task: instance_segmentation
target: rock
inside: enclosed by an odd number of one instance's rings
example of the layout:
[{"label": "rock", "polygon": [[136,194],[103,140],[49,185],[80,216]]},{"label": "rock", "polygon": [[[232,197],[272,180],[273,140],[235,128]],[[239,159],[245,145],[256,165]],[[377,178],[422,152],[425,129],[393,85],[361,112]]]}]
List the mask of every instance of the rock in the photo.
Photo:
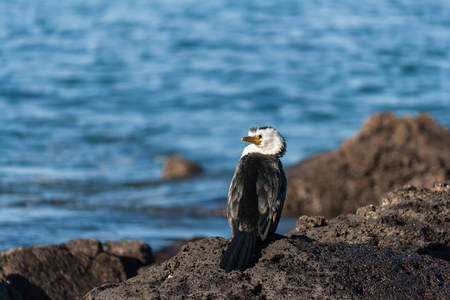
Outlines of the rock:
[{"label": "rock", "polygon": [[[134,271],[130,271],[131,266],[126,264],[130,256],[123,256],[120,252],[113,250],[118,255],[106,252],[100,241],[89,239],[77,239],[58,245],[27,247],[18,248],[0,252],[0,280],[10,284],[6,285],[11,299],[74,299],[82,297],[85,293],[94,287],[110,282],[116,283],[127,280],[130,273],[137,274],[137,270],[142,264],[136,265]],[[144,248],[141,241],[128,241],[127,245],[132,249]],[[140,261],[142,257],[142,253],[138,255],[132,254],[134,259]],[[115,242],[108,242],[106,248],[115,243]],[[126,250],[123,255],[131,255]],[[153,261],[149,257],[148,261]],[[116,242],[119,244],[124,242]]]},{"label": "rock", "polygon": [[198,174],[202,173],[202,169],[195,163],[191,161],[184,159],[178,155],[173,155],[168,157],[165,161],[163,165],[162,174],[162,178],[167,180],[178,179],[182,179],[189,178]]},{"label": "rock", "polygon": [[141,241],[135,240],[125,240],[121,241],[108,241],[103,243],[103,247],[104,251],[117,256],[121,257],[125,257],[134,258],[138,261],[143,265],[149,264],[153,262],[153,258],[152,251],[149,245]]},{"label": "rock", "polygon": [[450,263],[448,259],[450,213],[449,215],[450,182],[440,182],[430,189],[408,186],[386,195],[381,206],[370,205],[359,209],[357,213],[328,220],[321,217],[301,217],[296,231],[286,236],[272,235],[268,241],[259,244],[255,265],[243,271],[226,272],[219,268],[219,262],[230,240],[214,237],[185,244],[176,256],[157,266],[153,266],[123,283],[108,284],[94,289],[85,296],[85,300],[121,299],[316,299],[450,299]]},{"label": "rock", "polygon": [[203,239],[203,237],[193,237],[195,238],[185,240],[181,240],[176,242],[175,243],[163,248],[155,253],[154,255],[155,259],[155,264],[160,264],[165,261],[173,257],[181,250],[182,246],[183,246],[188,243],[197,241]]},{"label": "rock", "polygon": [[437,181],[450,179],[450,135],[447,129],[437,124],[429,114],[421,114],[415,119],[411,117],[398,118],[394,115],[389,113],[382,113],[371,117],[356,136],[344,142],[339,150],[320,153],[286,170],[288,182],[288,195],[284,208],[284,214],[292,216],[307,215],[321,215],[329,218],[346,213],[354,213],[357,208],[369,204],[380,204],[381,196],[387,192],[407,184],[431,187],[433,183]]},{"label": "rock", "polygon": [[92,257],[96,256],[97,255],[104,250],[103,249],[101,242],[97,240],[93,239],[75,239],[66,242],[62,244],[64,246],[75,256],[80,253],[86,254],[87,256]]},{"label": "rock", "polygon": [[128,278],[132,277],[137,275],[139,268],[149,265],[154,262],[154,259],[151,248],[145,243],[141,241],[131,240],[126,240],[122,241],[108,242],[103,243],[103,248],[105,252],[119,256],[125,268],[126,273]]},{"label": "rock", "polygon": [[[19,292],[13,288],[9,281],[3,280],[5,279],[0,278],[0,299],[5,300],[22,300],[22,298]],[[2,273],[0,270],[0,275],[1,277]]]},{"label": "rock", "polygon": [[[421,249],[423,254],[433,253],[433,247],[429,248],[432,243],[437,243],[448,246],[450,242],[450,181],[436,183],[433,188],[406,186],[385,195],[380,206],[369,205],[358,209],[355,214],[342,215],[330,220],[323,220],[320,226],[311,226],[310,217],[301,217],[297,222],[296,227],[290,234],[304,235],[321,242],[331,243],[368,244],[393,250],[404,253],[413,253]],[[443,258],[448,248],[435,245],[434,251]]]},{"label": "rock", "polygon": [[430,244],[423,248],[418,249],[416,253],[429,255],[436,258],[441,259],[448,261],[450,261],[450,247],[446,245],[439,243],[430,243]]},{"label": "rock", "polygon": [[308,241],[294,236],[290,238],[282,237],[274,238],[261,252],[260,257],[255,266],[244,271],[234,271],[227,273],[219,268],[218,264],[228,242],[222,238],[216,237],[205,239],[189,244],[175,257],[159,266],[149,268],[146,272],[120,284],[110,284],[94,289],[85,296],[85,300],[144,299],[320,299],[345,299],[349,298],[360,299],[387,299],[412,298],[445,299],[450,296],[450,265],[447,261],[435,259],[429,256],[413,255],[404,255],[372,246],[351,245],[342,243],[330,244]]}]

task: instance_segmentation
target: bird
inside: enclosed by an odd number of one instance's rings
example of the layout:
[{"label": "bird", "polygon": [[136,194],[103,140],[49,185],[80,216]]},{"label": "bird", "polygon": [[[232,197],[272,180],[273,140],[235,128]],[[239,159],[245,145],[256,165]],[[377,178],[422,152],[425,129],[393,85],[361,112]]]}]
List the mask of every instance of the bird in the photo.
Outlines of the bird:
[{"label": "bird", "polygon": [[219,265],[227,274],[233,270],[246,270],[253,261],[256,250],[256,243],[257,239],[264,241],[268,235],[275,233],[279,222],[286,197],[287,181],[280,158],[286,153],[286,143],[284,137],[273,127],[265,126],[260,128],[252,127],[248,132],[248,136],[240,139],[244,142],[250,142],[250,145],[246,146],[243,151],[230,184],[227,201],[227,216],[232,234],[232,238]]}]

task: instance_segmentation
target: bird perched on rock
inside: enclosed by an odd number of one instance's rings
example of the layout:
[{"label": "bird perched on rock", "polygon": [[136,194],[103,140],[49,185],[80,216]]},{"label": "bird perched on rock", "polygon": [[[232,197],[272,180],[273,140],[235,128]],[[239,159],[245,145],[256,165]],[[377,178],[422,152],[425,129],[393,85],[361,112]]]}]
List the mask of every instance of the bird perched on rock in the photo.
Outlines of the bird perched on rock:
[{"label": "bird perched on rock", "polygon": [[227,215],[233,237],[220,263],[220,267],[227,272],[234,270],[244,270],[252,263],[256,249],[256,238],[263,240],[269,235],[275,232],[279,222],[286,196],[286,189],[287,183],[282,163],[279,158],[285,154],[286,144],[282,135],[273,127],[250,128],[248,136],[241,139],[251,143],[244,150],[237,166],[229,189],[227,205]]}]

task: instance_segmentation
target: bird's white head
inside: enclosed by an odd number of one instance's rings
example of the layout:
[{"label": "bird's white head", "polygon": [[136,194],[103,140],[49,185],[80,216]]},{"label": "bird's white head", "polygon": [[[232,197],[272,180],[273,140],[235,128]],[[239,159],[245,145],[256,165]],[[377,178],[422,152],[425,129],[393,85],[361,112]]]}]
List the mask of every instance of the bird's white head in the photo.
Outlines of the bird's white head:
[{"label": "bird's white head", "polygon": [[243,137],[241,141],[250,142],[251,144],[245,148],[243,152],[241,157],[251,153],[258,153],[266,155],[274,155],[278,157],[282,157],[286,151],[286,144],[283,136],[274,128],[265,126],[266,127],[254,128],[250,128],[249,132],[247,137]]}]

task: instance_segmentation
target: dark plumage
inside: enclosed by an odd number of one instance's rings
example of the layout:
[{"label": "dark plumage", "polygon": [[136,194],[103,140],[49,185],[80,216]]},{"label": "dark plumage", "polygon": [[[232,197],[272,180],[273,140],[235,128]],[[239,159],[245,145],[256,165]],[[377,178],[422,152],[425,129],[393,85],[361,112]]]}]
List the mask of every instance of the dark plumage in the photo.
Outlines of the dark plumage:
[{"label": "dark plumage", "polygon": [[233,237],[220,263],[220,267],[228,272],[235,269],[244,270],[252,263],[256,249],[256,238],[263,240],[270,234],[274,233],[278,225],[286,196],[286,179],[281,162],[278,158],[285,154],[286,145],[282,136],[273,127],[262,127],[257,129],[251,128],[248,136],[241,140],[253,143],[246,147],[238,164],[229,189],[227,208],[227,214]]}]

